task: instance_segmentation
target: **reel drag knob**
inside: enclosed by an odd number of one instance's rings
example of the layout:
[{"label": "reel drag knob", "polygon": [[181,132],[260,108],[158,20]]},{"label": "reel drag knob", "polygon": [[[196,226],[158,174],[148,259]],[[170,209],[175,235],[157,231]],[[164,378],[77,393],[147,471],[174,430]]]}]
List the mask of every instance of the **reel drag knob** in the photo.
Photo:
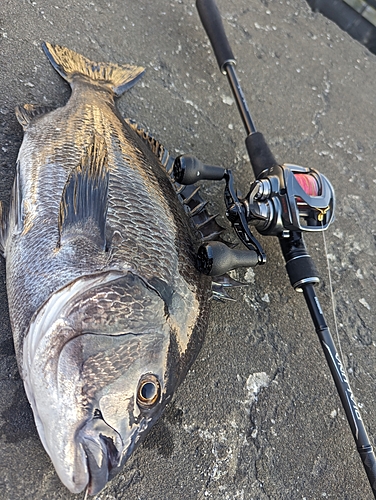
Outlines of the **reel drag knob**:
[{"label": "reel drag knob", "polygon": [[173,175],[176,182],[185,185],[190,185],[200,180],[219,180],[223,179],[225,172],[224,168],[217,166],[204,165],[199,159],[192,155],[185,154],[177,157],[175,160],[173,168]]},{"label": "reel drag knob", "polygon": [[230,248],[224,243],[217,241],[212,241],[201,246],[198,251],[197,260],[198,270],[204,274],[212,276],[220,276],[231,270],[241,267],[255,267],[259,262],[258,254],[252,250],[238,250]]}]

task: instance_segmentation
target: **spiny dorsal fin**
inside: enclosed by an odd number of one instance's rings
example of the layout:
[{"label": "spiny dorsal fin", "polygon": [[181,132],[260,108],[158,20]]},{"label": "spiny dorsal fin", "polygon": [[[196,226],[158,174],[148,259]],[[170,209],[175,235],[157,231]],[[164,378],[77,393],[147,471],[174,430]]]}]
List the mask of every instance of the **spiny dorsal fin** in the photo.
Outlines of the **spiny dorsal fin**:
[{"label": "spiny dorsal fin", "polygon": [[169,175],[172,173],[172,169],[175,158],[171,156],[168,150],[156,139],[148,132],[140,126],[132,119],[125,119],[125,121],[137,134],[149,147],[158,159]]},{"label": "spiny dorsal fin", "polygon": [[66,80],[71,83],[75,75],[80,75],[88,78],[97,84],[112,90],[116,96],[120,96],[127,90],[133,86],[143,74],[145,70],[144,68],[127,64],[120,65],[111,63],[95,62],[91,61],[83,56],[65,47],[48,43],[43,43],[42,47],[51,64],[58,73]]},{"label": "spiny dorsal fin", "polygon": [[22,126],[24,130],[25,130],[33,119],[39,116],[41,116],[57,108],[40,105],[26,104],[22,106],[16,106],[15,111],[16,117],[18,121]]},{"label": "spiny dorsal fin", "polygon": [[64,188],[60,205],[59,218],[58,222],[60,235],[58,246],[62,245],[65,239],[74,237],[80,234],[93,241],[104,250],[106,246],[106,221],[108,201],[108,193],[109,173],[107,149],[104,138],[95,134],[79,164],[71,173]]},{"label": "spiny dorsal fin", "polygon": [[174,179],[172,173],[175,159],[163,145],[148,132],[131,119],[125,119],[126,122],[148,146],[158,159],[164,168],[171,182],[180,201],[183,205],[187,214],[191,219],[197,231],[202,242],[216,240],[222,241],[231,246],[228,242],[222,240],[221,236],[225,229],[216,220],[217,215],[210,215],[206,209],[207,202],[201,196],[197,184],[184,186],[177,183]]},{"label": "spiny dorsal fin", "polygon": [[214,300],[222,301],[237,301],[227,293],[228,288],[237,287],[248,286],[250,283],[243,283],[236,280],[227,274],[222,275],[214,277],[212,284],[212,292],[213,292],[212,296]]}]

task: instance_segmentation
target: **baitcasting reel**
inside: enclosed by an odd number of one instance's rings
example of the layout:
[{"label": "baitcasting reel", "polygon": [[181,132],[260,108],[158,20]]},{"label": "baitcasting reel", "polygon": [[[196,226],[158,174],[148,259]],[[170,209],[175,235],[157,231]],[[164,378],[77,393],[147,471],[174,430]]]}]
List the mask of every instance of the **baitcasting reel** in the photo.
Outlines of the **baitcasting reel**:
[{"label": "baitcasting reel", "polygon": [[310,232],[326,230],[334,218],[335,199],[333,188],[325,176],[315,170],[288,164],[274,165],[260,174],[259,178],[251,184],[249,192],[245,198],[239,198],[234,186],[234,180],[231,170],[216,166],[205,165],[193,155],[181,155],[175,161],[173,173],[176,181],[182,185],[192,184],[199,180],[226,180],[224,196],[226,208],[226,215],[239,238],[249,251],[233,249],[218,241],[206,243],[200,247],[198,254],[198,266],[201,271],[212,276],[220,275],[239,267],[266,263],[266,256],[260,244],[250,231],[249,225],[256,227],[260,234],[288,239],[293,232],[310,231]]}]

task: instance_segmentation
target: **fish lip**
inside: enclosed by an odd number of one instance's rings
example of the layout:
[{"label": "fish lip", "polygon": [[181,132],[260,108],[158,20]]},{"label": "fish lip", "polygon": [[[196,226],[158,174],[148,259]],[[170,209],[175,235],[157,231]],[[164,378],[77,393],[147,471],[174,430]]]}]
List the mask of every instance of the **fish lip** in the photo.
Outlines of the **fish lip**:
[{"label": "fish lip", "polygon": [[[101,418],[95,418],[86,424],[80,437],[80,443],[86,457],[86,469],[88,474],[87,485],[86,485],[88,494],[92,496],[98,494],[106,485],[121,469],[133,450],[137,433],[137,428],[128,436],[128,446],[124,446],[124,443],[118,434],[119,441],[116,437],[117,432],[113,429]],[[113,433],[109,430],[112,429]]]},{"label": "fish lip", "polygon": [[[136,428],[129,436],[129,444],[120,452],[119,452],[111,439],[100,434],[100,439],[102,451],[105,450],[106,456],[106,463],[103,463],[101,470],[95,471],[98,468],[96,460],[91,452],[87,453],[87,449],[84,443],[83,446],[87,458],[86,462],[89,478],[87,484],[87,493],[92,496],[98,494],[119,472],[132,454],[137,441],[138,432]],[[116,450],[116,455],[114,455],[114,450]]]},{"label": "fish lip", "polygon": [[111,462],[111,452],[108,451],[108,444],[105,437],[101,435],[99,439],[99,446],[102,460],[102,464],[99,465],[94,455],[95,451],[91,447],[96,444],[93,440],[90,444],[82,444],[86,455],[86,464],[88,472],[87,493],[92,496],[97,494],[104,488],[108,481],[110,472],[113,468]]}]

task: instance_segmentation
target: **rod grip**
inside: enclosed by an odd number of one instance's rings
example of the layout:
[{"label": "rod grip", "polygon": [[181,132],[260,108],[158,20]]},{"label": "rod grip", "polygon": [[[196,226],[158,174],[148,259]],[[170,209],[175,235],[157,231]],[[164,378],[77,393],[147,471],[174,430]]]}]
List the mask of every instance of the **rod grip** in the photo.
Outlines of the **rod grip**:
[{"label": "rod grip", "polygon": [[196,6],[203,26],[210,40],[212,46],[219,66],[222,73],[226,74],[225,65],[229,63],[235,64],[235,59],[227,38],[220,13],[215,1],[216,0],[196,0]]},{"label": "rod grip", "polygon": [[277,162],[274,157],[262,133],[260,132],[255,132],[249,135],[248,135],[245,141],[247,150],[251,163],[254,173],[256,179],[259,178],[262,172],[268,170],[272,167],[277,165]]},{"label": "rod grip", "polygon": [[300,232],[292,232],[288,238],[284,238],[282,237],[279,239],[282,251],[286,264],[286,268],[291,284],[296,291],[303,291],[303,285],[318,283],[320,280],[314,261],[308,253],[302,236]]}]

